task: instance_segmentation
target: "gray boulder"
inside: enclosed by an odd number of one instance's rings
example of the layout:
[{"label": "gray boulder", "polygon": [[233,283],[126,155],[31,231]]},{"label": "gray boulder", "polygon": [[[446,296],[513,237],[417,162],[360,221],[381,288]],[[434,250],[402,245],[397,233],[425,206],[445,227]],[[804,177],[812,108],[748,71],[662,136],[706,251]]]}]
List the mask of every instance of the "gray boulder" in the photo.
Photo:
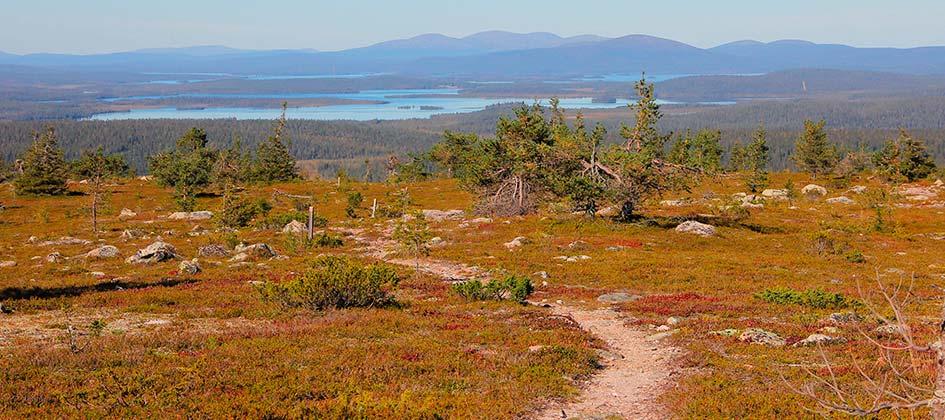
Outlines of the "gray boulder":
[{"label": "gray boulder", "polygon": [[191,221],[208,220],[213,217],[213,213],[209,211],[196,211],[194,212],[177,212],[170,214],[167,218],[171,220],[182,220]]},{"label": "gray boulder", "polygon": [[307,224],[297,221],[298,220],[293,220],[286,225],[282,230],[283,233],[292,234],[304,234],[308,232]]},{"label": "gray boulder", "polygon": [[794,344],[795,347],[802,347],[822,345],[826,345],[841,344],[847,341],[841,337],[834,337],[823,334],[811,334],[810,336]]},{"label": "gray boulder", "polygon": [[117,247],[109,245],[104,245],[94,249],[83,255],[84,258],[89,259],[108,259],[117,257],[119,255],[119,251]]},{"label": "gray boulder", "polygon": [[715,236],[717,232],[715,227],[710,225],[701,223],[696,221],[687,221],[682,223],[675,228],[675,232],[691,234],[706,237]]},{"label": "gray boulder", "polygon": [[423,213],[425,219],[437,222],[447,220],[458,220],[464,218],[465,212],[461,210],[433,210],[427,209],[422,211],[422,215]]},{"label": "gray boulder", "polygon": [[820,199],[828,194],[827,189],[821,186],[813,184],[809,184],[802,189],[801,192],[807,199],[814,200]]},{"label": "gray boulder", "polygon": [[155,242],[145,248],[140,250],[135,254],[126,259],[126,262],[132,264],[153,264],[179,258],[176,249],[173,245],[163,242]]},{"label": "gray boulder", "polygon": [[195,275],[202,271],[197,259],[187,260],[182,261],[179,265],[179,272],[182,274]]},{"label": "gray boulder", "polygon": [[235,248],[234,253],[239,254],[245,254],[254,258],[272,258],[277,256],[277,253],[268,245],[264,243],[257,243],[259,244],[245,245],[241,244]]},{"label": "gray boulder", "polygon": [[198,250],[198,256],[206,258],[221,258],[229,256],[230,252],[223,246],[219,244],[208,244],[210,245],[201,246]]},{"label": "gray boulder", "polygon": [[832,204],[852,205],[855,204],[855,201],[847,197],[843,196],[839,196],[839,197],[830,198],[826,200],[827,203]]},{"label": "gray boulder", "polygon": [[750,328],[743,331],[739,337],[740,341],[748,343],[775,347],[781,347],[785,345],[786,341],[775,333],[756,328]]}]

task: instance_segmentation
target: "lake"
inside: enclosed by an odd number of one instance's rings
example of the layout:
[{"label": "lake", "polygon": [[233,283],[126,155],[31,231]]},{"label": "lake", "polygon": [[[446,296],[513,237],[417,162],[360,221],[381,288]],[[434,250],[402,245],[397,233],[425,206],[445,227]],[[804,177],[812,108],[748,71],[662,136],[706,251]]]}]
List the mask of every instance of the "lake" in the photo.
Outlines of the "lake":
[{"label": "lake", "polygon": [[[155,99],[178,98],[222,98],[285,99],[330,98],[367,101],[378,101],[383,103],[336,105],[292,108],[288,112],[290,118],[316,120],[353,120],[358,121],[427,118],[436,115],[475,112],[497,104],[512,103],[534,103],[536,98],[476,98],[459,96],[459,89],[404,89],[400,90],[371,90],[354,93],[253,94],[187,94],[167,96],[144,96],[121,98],[103,98],[102,101],[114,102]],[[93,115],[90,120],[154,119],[277,119],[281,110],[243,107],[191,109],[170,108],[138,109],[127,112],[106,113]],[[613,103],[596,103],[591,97],[581,98],[561,98],[561,107],[568,109],[604,109],[624,106],[629,103],[630,99],[618,99]],[[547,105],[548,101],[543,99],[542,104]]]}]

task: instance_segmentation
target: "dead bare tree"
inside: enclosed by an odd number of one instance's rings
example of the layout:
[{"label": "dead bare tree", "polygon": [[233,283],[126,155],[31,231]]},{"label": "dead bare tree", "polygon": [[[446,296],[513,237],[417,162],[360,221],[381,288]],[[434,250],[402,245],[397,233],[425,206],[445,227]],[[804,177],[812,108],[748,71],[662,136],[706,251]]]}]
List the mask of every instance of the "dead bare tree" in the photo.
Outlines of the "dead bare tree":
[{"label": "dead bare tree", "polygon": [[[876,332],[868,332],[859,327],[859,333],[877,350],[878,356],[871,367],[854,358],[851,362],[854,370],[861,380],[855,384],[841,384],[837,377],[837,371],[821,346],[817,346],[822,363],[818,365],[825,373],[815,372],[811,365],[799,365],[810,381],[800,385],[793,384],[782,376],[782,380],[796,393],[809,399],[817,405],[812,411],[825,415],[840,413],[856,416],[871,416],[886,412],[900,413],[907,412],[914,416],[917,410],[928,409],[932,419],[945,419],[945,301],[942,306],[936,336],[924,344],[918,343],[904,309],[914,297],[912,291],[915,279],[906,288],[900,281],[894,289],[886,287],[877,273],[875,291],[892,313],[892,317],[882,314],[858,285],[859,292],[870,314],[883,324],[883,334],[893,337],[889,341],[876,337]],[[929,370],[934,370],[932,377],[928,377]]]}]

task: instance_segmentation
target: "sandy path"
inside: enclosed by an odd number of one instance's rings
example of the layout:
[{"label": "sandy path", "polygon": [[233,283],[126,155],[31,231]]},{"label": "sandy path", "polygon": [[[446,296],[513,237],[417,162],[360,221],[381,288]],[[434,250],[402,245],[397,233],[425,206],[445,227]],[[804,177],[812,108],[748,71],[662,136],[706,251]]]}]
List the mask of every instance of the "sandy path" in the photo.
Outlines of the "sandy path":
[{"label": "sandy path", "polygon": [[[532,417],[537,419],[590,418],[663,419],[670,417],[665,409],[657,404],[656,400],[663,390],[673,384],[673,376],[677,373],[673,360],[680,350],[660,341],[669,333],[651,335],[647,331],[628,325],[613,308],[587,309],[562,304],[551,307],[554,314],[571,317],[584,329],[604,341],[609,347],[601,359],[604,368],[583,385],[581,394],[574,402],[558,402],[550,404]],[[347,230],[348,235],[364,246],[358,250],[366,255],[394,264],[412,267],[417,266],[417,260],[392,258],[397,243],[385,238],[368,239],[361,230]],[[484,276],[480,268],[449,261],[421,258],[419,262],[419,270],[452,281],[460,281]]]},{"label": "sandy path", "polygon": [[583,392],[576,402],[550,404],[544,411],[536,414],[536,419],[587,418],[620,417],[630,419],[664,419],[669,417],[664,408],[659,406],[655,401],[664,388],[672,385],[672,377],[676,371],[672,362],[679,350],[660,342],[661,335],[649,335],[642,330],[625,325],[624,320],[612,309],[587,310],[568,306],[556,306],[552,309],[556,314],[570,316],[584,329],[607,343],[611,354],[602,356],[603,369],[583,386]]}]

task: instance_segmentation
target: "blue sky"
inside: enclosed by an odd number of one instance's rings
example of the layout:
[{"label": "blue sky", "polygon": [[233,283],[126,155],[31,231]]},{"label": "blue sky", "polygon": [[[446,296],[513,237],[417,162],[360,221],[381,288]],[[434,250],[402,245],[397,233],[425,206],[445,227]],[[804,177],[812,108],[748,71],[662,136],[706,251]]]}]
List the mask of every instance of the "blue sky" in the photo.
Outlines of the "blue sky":
[{"label": "blue sky", "polygon": [[640,33],[661,36],[704,47],[742,39],[772,40],[788,38],[863,46],[896,46],[945,45],[942,18],[945,14],[945,0],[902,0],[897,2],[869,0],[669,0],[653,1],[617,0],[545,1],[531,0],[293,0],[271,1],[237,0],[4,0],[0,17],[0,51],[19,53],[44,52],[93,53],[147,48],[198,45],[220,45],[256,49],[289,48],[341,49],[367,45],[375,42],[433,32],[456,36],[495,29],[519,32],[547,31],[565,35],[589,33],[612,36]]}]

